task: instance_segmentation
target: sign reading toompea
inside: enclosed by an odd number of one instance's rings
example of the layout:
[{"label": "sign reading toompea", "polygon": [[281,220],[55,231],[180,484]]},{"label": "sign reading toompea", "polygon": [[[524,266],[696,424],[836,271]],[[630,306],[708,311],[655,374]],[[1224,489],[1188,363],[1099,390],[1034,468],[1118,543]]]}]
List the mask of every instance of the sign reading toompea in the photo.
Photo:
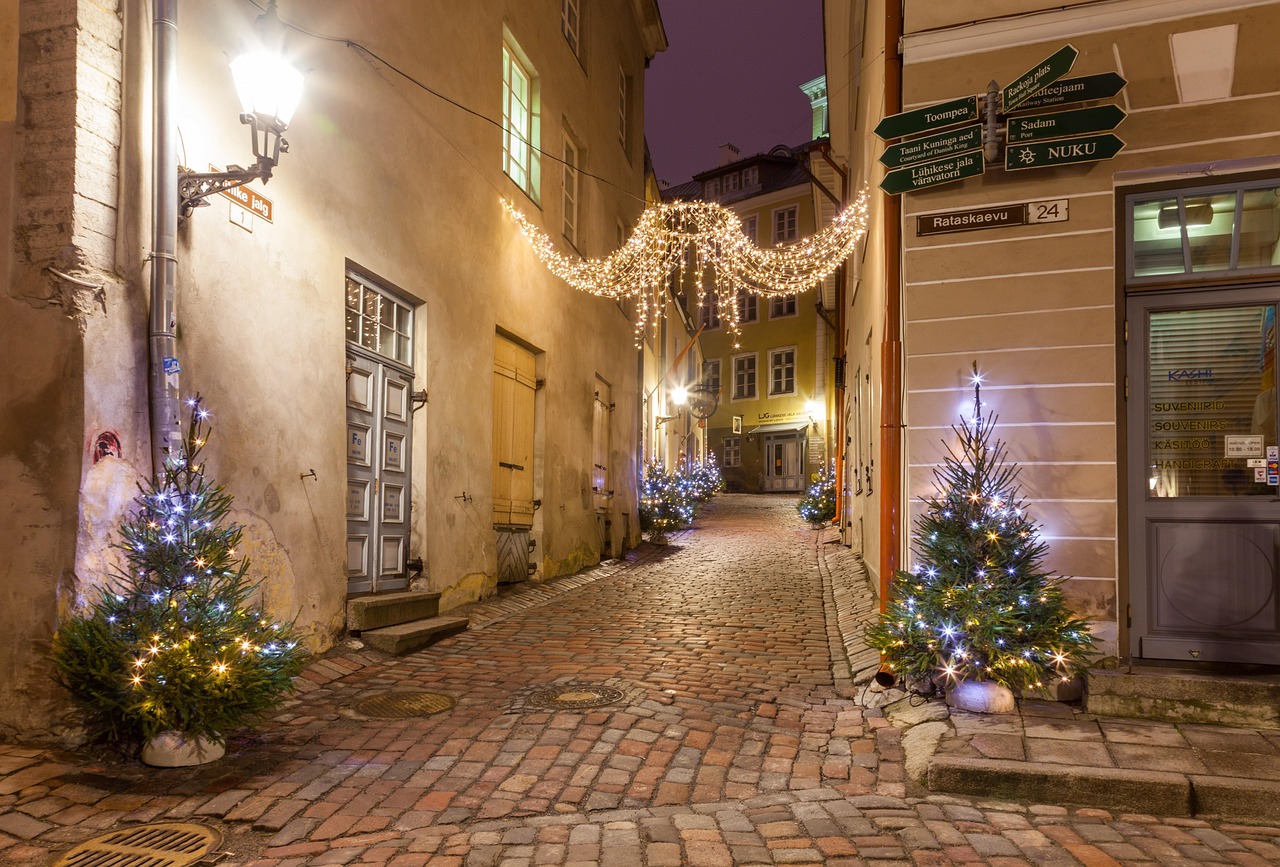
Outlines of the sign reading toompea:
[{"label": "sign reading toompea", "polygon": [[877,126],[874,131],[877,136],[886,140],[978,120],[977,96],[971,96],[885,117]]}]

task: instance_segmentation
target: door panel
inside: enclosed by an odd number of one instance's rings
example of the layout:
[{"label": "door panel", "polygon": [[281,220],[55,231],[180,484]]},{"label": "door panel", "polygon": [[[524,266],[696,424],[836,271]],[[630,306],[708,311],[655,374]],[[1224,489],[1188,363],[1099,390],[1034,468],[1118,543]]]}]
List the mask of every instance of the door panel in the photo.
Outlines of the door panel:
[{"label": "door panel", "polygon": [[1152,294],[1128,298],[1129,449],[1130,583],[1133,610],[1131,653],[1143,658],[1280,664],[1280,505],[1265,466],[1268,448],[1277,448],[1275,384],[1275,314],[1280,292],[1276,287]]},{"label": "door panel", "polygon": [[534,513],[534,437],[536,376],[534,353],[498,335],[495,346],[493,420],[494,461],[493,466],[493,524],[500,526],[531,527]]}]

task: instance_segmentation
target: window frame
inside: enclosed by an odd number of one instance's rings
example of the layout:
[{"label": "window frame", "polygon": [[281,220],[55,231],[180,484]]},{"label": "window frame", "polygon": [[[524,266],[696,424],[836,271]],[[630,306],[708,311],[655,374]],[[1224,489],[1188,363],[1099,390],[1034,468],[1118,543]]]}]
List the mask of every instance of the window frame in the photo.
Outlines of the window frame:
[{"label": "window frame", "polygon": [[740,217],[740,221],[743,233],[753,244],[758,242],[758,216],[754,214]]},{"label": "window frame", "polygon": [[[790,318],[798,316],[798,304],[796,295],[779,295],[771,298],[769,308],[769,317],[771,320],[775,319]],[[782,313],[777,311],[780,304],[785,308],[789,306],[789,310],[784,309]]]},{"label": "window frame", "polygon": [[722,444],[722,467],[741,467],[741,435],[732,435],[723,437]]},{"label": "window frame", "polygon": [[759,322],[759,297],[754,293],[739,289],[735,301],[737,308],[739,325]]},{"label": "window frame", "polygon": [[[731,363],[733,378],[733,384],[731,396],[731,402],[755,400],[759,397],[758,378],[759,369],[758,362],[758,352],[749,352],[733,355]],[[743,362],[750,361],[750,390],[747,394],[745,387],[740,391],[739,372],[739,362]],[[742,371],[743,375],[749,371]]]},{"label": "window frame", "polygon": [[581,0],[562,0],[561,17],[561,30],[571,50],[575,56],[581,58]]},{"label": "window frame", "polygon": [[704,359],[702,363],[702,373],[700,381],[704,386],[711,387],[716,394],[721,390],[722,380],[722,358],[716,358]]},{"label": "window frame", "polygon": [[624,154],[629,154],[629,139],[631,132],[629,121],[631,80],[624,67],[620,65],[619,70],[618,119],[618,140]]},{"label": "window frame", "polygon": [[[773,241],[774,245],[790,242],[798,239],[798,205],[791,205],[780,208],[773,209],[772,213]],[[787,219],[789,225],[785,224],[783,231],[779,231],[779,218]]]},{"label": "window frame", "polygon": [[[540,137],[539,80],[536,72],[512,39],[504,37],[502,49],[503,55],[502,83],[503,97],[502,113],[503,117],[503,172],[532,200],[538,204],[540,197],[540,162],[539,141]],[[517,75],[524,82],[527,99],[527,105],[519,99],[518,89],[512,85]],[[524,150],[523,160],[519,156],[519,150]],[[520,112],[513,111],[514,106],[519,106]],[[512,143],[518,145],[513,152]]]},{"label": "window frame", "polygon": [[[796,394],[797,376],[796,364],[797,360],[797,347],[793,345],[770,349],[768,353],[769,365],[768,397],[787,396],[792,396]],[[775,388],[780,370],[789,371],[790,389]],[[790,360],[780,365],[777,358],[785,353],[790,353]]]},{"label": "window frame", "polygon": [[562,201],[563,206],[562,227],[564,237],[576,249],[579,244],[579,224],[581,181],[581,149],[566,130],[564,134],[563,192]]}]

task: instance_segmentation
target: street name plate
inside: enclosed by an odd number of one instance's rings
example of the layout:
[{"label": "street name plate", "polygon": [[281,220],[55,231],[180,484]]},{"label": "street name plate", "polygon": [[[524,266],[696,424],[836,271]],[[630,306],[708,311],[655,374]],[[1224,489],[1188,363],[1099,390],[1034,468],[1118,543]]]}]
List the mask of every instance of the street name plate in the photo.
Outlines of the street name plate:
[{"label": "street name plate", "polygon": [[981,151],[975,151],[942,160],[905,167],[888,172],[879,185],[885,192],[894,195],[961,180],[984,174],[985,164]]},{"label": "street name plate", "polygon": [[1028,141],[1059,138],[1113,130],[1127,115],[1118,105],[1108,104],[1102,106],[1070,110],[1046,114],[1030,115],[1009,118],[1006,141],[1010,144]]},{"label": "street name plate", "polygon": [[979,120],[978,111],[978,97],[971,96],[889,116],[881,120],[874,131],[877,136],[885,140],[897,138],[916,133],[935,130],[963,123]]},{"label": "street name plate", "polygon": [[[272,201],[260,193],[246,186],[242,186],[219,190],[220,194],[247,211],[263,218],[269,223],[273,222],[274,208]],[[211,164],[210,171],[218,171],[220,170]]]},{"label": "street name plate", "polygon": [[1115,97],[1126,86],[1127,81],[1116,72],[1098,74],[1059,80],[1042,88],[1018,104],[1018,111],[1044,108]]},{"label": "street name plate", "polygon": [[1004,111],[1008,112],[1040,90],[1056,81],[1069,72],[1078,55],[1078,51],[1072,46],[1068,44],[1034,67],[1012,81],[1002,92],[1002,103]]},{"label": "street name plate", "polygon": [[1011,171],[1073,164],[1111,159],[1125,147],[1125,143],[1114,134],[1106,133],[1100,135],[1012,145],[1006,148],[1005,169]]},{"label": "street name plate", "polygon": [[887,167],[894,168],[942,158],[982,148],[982,124],[973,124],[957,130],[944,132],[909,140],[887,147],[879,159]]},{"label": "street name plate", "polygon": [[1064,221],[1068,219],[1068,199],[1059,199],[1024,203],[1019,203],[998,207],[952,211],[917,216],[917,236],[925,236],[1048,222]]}]

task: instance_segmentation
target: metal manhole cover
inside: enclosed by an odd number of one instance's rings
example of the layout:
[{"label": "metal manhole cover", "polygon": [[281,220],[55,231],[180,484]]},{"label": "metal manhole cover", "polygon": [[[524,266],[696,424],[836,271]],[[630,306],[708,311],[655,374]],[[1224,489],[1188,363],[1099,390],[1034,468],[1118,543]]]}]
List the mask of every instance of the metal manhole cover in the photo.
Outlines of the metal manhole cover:
[{"label": "metal manhole cover", "polygon": [[428,716],[449,710],[456,705],[456,699],[447,695],[428,692],[388,692],[365,699],[354,706],[355,711],[365,716],[377,719],[401,719]]},{"label": "metal manhole cover", "polygon": [[199,861],[219,843],[219,835],[212,829],[201,825],[182,823],[155,823],[114,831],[77,845],[66,853],[55,863],[54,867],[151,867],[185,867]]},{"label": "metal manhole cover", "polygon": [[550,709],[581,709],[599,707],[615,703],[622,699],[625,694],[620,690],[612,687],[586,684],[563,684],[558,686],[542,689],[531,694],[526,700],[527,705]]}]

